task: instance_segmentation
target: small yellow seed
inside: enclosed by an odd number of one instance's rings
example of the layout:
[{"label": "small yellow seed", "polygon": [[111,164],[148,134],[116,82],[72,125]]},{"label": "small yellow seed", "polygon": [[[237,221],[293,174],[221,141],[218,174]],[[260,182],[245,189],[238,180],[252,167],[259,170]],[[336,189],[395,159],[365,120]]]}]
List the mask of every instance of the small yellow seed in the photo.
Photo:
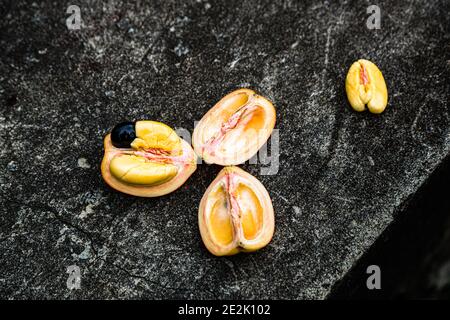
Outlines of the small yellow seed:
[{"label": "small yellow seed", "polygon": [[346,79],[346,93],[350,104],[354,110],[360,112],[365,110],[365,106],[366,104],[370,112],[378,114],[383,112],[387,106],[388,94],[386,84],[383,76],[381,72],[375,64],[367,60],[361,59],[353,63],[348,72]]}]

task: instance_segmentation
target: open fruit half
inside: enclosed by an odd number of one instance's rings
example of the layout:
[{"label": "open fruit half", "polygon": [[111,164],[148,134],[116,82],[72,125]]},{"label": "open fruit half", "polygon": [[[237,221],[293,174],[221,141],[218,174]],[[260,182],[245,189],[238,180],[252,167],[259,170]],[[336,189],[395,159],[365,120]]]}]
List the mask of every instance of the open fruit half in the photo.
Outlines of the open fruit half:
[{"label": "open fruit half", "polygon": [[267,245],[273,236],[274,228],[274,214],[271,199],[265,187],[254,177],[238,167],[232,166],[223,168],[215,179],[207,189],[201,200],[198,215],[199,228],[203,242],[209,251],[213,254],[219,256],[236,254],[241,251],[246,252],[255,251]]},{"label": "open fruit half", "polygon": [[275,109],[271,102],[265,98],[248,89],[239,89],[227,95],[206,113],[194,129],[193,138],[193,144],[195,152],[204,159],[206,163],[213,163],[221,165],[233,165],[242,164],[256,154],[272,133],[276,119]]},{"label": "open fruit half", "polygon": [[167,194],[180,187],[196,169],[196,156],[190,145],[178,136],[174,130],[165,124],[155,121],[144,120],[133,122],[127,122],[119,124],[104,138],[104,146],[105,152],[101,166],[102,177],[113,189],[132,195],[144,197],[155,197]]}]

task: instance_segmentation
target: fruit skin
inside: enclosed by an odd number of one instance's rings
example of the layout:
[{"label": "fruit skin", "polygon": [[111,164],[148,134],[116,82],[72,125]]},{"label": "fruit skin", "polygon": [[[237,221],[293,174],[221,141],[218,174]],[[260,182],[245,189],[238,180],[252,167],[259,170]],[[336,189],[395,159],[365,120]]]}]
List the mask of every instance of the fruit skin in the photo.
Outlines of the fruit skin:
[{"label": "fruit skin", "polygon": [[[241,164],[253,157],[268,139],[272,133],[276,120],[276,112],[272,103],[267,99],[259,95],[255,91],[245,88],[241,88],[228,94],[218,102],[206,113],[195,127],[192,138],[192,144],[197,155],[202,158],[207,164],[216,164],[224,166],[235,165]],[[225,113],[230,106],[230,100],[240,95],[246,95],[251,104],[259,106],[264,111],[265,119],[263,127],[257,129],[258,139],[251,139],[249,143],[254,143],[246,149],[241,148],[237,150],[231,155],[222,154],[216,150],[208,150],[204,136],[207,131],[212,130],[218,131],[222,123],[217,120],[218,115]]]},{"label": "fruit skin", "polygon": [[116,156],[126,151],[134,151],[131,149],[122,149],[114,147],[111,141],[111,134],[108,134],[104,139],[104,147],[105,153],[101,165],[101,171],[103,178],[110,187],[121,192],[135,196],[146,197],[156,197],[168,194],[174,191],[184,184],[187,180],[197,168],[196,161],[196,156],[190,145],[185,140],[181,139],[182,149],[182,157],[186,162],[179,169],[177,175],[165,183],[153,186],[141,185],[135,185],[124,183],[113,176],[110,171],[110,161]]},{"label": "fruit skin", "polygon": [[133,141],[136,137],[135,122],[123,122],[118,124],[112,129],[111,134],[111,140],[113,145],[118,148],[130,148],[130,146]]},{"label": "fruit skin", "polygon": [[383,112],[387,105],[388,97],[388,93],[385,80],[380,70],[375,64],[368,60],[360,59],[352,64],[347,74],[345,85],[347,97],[350,104],[355,111],[361,112],[365,110],[365,104],[371,113],[379,114]]},{"label": "fruit skin", "polygon": [[[250,252],[255,251],[264,247],[270,242],[273,236],[275,223],[274,218],[274,214],[272,202],[269,193],[259,180],[245,171],[235,166],[229,166],[222,169],[217,176],[209,186],[205,192],[201,200],[198,212],[198,221],[200,233],[204,244],[210,253],[217,256],[227,256],[236,254],[240,252]],[[263,225],[258,238],[251,240],[243,239],[239,237],[234,240],[229,246],[222,246],[214,241],[208,226],[207,217],[208,212],[205,212],[206,203],[209,195],[214,187],[230,174],[235,175],[251,184],[259,199],[264,209],[263,221]]]}]

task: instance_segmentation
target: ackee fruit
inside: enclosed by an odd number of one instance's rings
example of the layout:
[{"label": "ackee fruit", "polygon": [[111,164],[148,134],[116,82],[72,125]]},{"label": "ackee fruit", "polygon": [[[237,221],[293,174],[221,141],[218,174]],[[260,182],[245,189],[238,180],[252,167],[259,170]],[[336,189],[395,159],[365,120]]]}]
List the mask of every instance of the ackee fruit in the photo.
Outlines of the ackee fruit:
[{"label": "ackee fruit", "polygon": [[201,200],[198,213],[198,222],[202,239],[207,249],[216,256],[231,255],[241,252],[248,252],[257,250],[267,245],[272,238],[274,231],[274,213],[271,199],[265,187],[253,176],[236,166],[230,166],[222,169],[218,175],[206,190]]},{"label": "ackee fruit", "polygon": [[145,120],[120,123],[104,138],[104,146],[105,152],[101,166],[102,177],[113,189],[132,195],[144,197],[155,197],[165,195],[179,188],[190,176],[196,169],[196,156],[190,145],[178,136],[172,128],[160,122]]},{"label": "ackee fruit", "polygon": [[272,133],[276,119],[276,115],[275,108],[269,100],[257,94],[253,91],[249,89],[239,89],[225,96],[206,113],[194,129],[193,138],[193,146],[196,153],[205,160],[206,163],[212,163],[225,166],[242,164],[256,154]]}]

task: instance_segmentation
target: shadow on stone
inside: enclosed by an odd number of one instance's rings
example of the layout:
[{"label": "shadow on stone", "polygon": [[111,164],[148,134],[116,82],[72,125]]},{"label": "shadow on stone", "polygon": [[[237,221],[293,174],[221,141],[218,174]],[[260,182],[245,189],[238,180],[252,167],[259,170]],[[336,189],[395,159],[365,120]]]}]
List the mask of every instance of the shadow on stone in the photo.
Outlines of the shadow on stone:
[{"label": "shadow on stone", "polygon": [[[385,230],[383,234],[340,282],[336,284],[327,299],[448,299],[450,295],[450,201],[449,193],[450,187],[450,154],[445,160],[432,174],[429,179],[397,215],[394,222]],[[381,290],[367,290],[366,281],[370,274],[366,273],[367,267],[371,265],[378,265],[381,270]]]}]

